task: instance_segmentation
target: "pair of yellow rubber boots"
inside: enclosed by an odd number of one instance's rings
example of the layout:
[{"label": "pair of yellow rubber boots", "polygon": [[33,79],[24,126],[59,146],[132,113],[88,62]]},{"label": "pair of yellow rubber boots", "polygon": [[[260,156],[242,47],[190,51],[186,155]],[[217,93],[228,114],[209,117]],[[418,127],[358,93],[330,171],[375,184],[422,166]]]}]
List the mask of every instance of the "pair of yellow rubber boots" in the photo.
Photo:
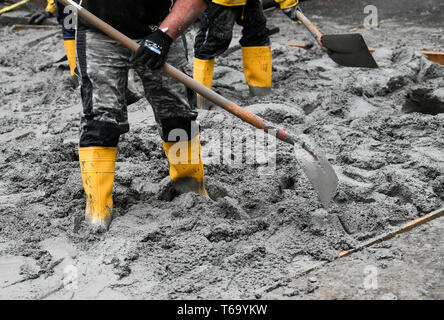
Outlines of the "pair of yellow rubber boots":
[{"label": "pair of yellow rubber boots", "polygon": [[[112,192],[115,173],[115,166],[117,147],[83,147],[79,149],[79,159],[84,190],[86,195],[86,208],[85,213],[87,222],[92,225],[107,230],[112,220],[113,205]],[[197,136],[191,140],[184,142],[163,142],[164,147],[167,158],[170,164],[170,177],[175,187],[181,192],[187,192],[192,191],[208,197],[205,187],[204,178],[204,170],[201,152],[200,136]]]},{"label": "pair of yellow rubber boots", "polygon": [[[271,48],[268,46],[262,46],[258,47],[242,47],[243,62],[244,74],[252,96],[263,96],[267,95],[271,92],[272,78],[272,61]],[[213,79],[215,59],[205,60],[199,59],[195,57],[193,67],[193,75],[194,79],[209,88],[211,88]],[[205,99],[198,94],[198,107],[202,109],[207,109],[207,104]]]}]

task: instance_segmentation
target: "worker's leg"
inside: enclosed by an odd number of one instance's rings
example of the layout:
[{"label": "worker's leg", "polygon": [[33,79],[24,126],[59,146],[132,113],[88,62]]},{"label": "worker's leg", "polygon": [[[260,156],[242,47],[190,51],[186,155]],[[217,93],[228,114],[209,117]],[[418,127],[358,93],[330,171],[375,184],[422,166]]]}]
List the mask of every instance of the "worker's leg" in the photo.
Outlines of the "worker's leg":
[{"label": "worker's leg", "polygon": [[[204,172],[199,135],[199,126],[196,120],[197,116],[197,112],[194,108],[192,102],[192,97],[186,87],[159,70],[153,71],[141,65],[136,65],[135,68],[142,80],[147,98],[152,106],[159,129],[165,150],[166,155],[170,165],[170,176],[176,189],[183,192],[192,191],[200,193],[202,195],[207,195],[204,182]],[[171,47],[169,54],[168,63],[185,72],[187,65],[183,43],[180,41],[175,41]]]},{"label": "worker's leg", "polygon": [[[215,57],[223,53],[229,47],[232,37],[233,28],[237,11],[239,11],[239,7],[229,7],[223,6],[213,3],[208,7],[201,17],[201,26],[195,40],[193,68],[193,78],[210,89],[211,88],[213,78]],[[206,108],[206,101],[198,94],[198,108]]]},{"label": "worker's leg", "polygon": [[84,189],[87,198],[86,207],[86,220],[93,225],[108,229],[112,218],[113,204],[112,195],[117,147],[120,135],[129,131],[125,97],[125,91],[127,86],[128,62],[130,51],[105,35],[96,32],[86,31],[78,31],[77,36],[78,70],[80,75],[83,112],[81,123],[81,131],[79,149],[79,158]]},{"label": "worker's leg", "polygon": [[242,48],[244,69],[245,77],[250,89],[250,93],[254,96],[263,96],[271,93],[272,77],[272,60],[269,36],[266,26],[266,19],[264,15],[262,7],[259,1],[249,1],[245,7],[245,11],[242,18],[238,18],[238,23],[243,26],[242,37],[240,41]]},{"label": "worker's leg", "polygon": [[[67,59],[69,64],[70,72],[71,76],[75,76],[76,60],[76,55],[75,32],[75,24],[71,17],[70,13],[73,13],[56,1],[52,0],[48,2],[48,7],[52,6],[53,10],[52,13],[57,15],[58,22],[62,27],[62,32]],[[70,21],[64,21],[70,19]]]}]

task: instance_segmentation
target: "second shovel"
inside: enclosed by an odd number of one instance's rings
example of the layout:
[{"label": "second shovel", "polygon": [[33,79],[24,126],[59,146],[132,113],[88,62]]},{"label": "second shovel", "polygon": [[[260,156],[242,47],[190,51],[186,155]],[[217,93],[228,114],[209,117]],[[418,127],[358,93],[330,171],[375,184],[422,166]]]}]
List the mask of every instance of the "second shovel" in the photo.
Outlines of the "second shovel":
[{"label": "second shovel", "polygon": [[325,49],[330,58],[338,64],[343,66],[350,67],[378,68],[377,64],[370,52],[368,47],[364,40],[363,36],[360,34],[345,34],[323,35],[309,19],[300,11],[297,12],[297,17],[312,34],[316,39],[320,46]]}]

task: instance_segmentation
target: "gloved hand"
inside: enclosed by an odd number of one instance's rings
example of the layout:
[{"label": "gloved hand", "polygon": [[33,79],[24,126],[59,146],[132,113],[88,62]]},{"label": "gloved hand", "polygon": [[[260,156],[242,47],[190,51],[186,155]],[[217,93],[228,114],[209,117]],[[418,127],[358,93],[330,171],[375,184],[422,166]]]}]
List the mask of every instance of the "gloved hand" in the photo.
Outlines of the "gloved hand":
[{"label": "gloved hand", "polygon": [[52,17],[53,16],[52,13],[44,11],[41,11],[43,12],[34,13],[28,21],[28,24],[38,25],[42,24],[45,20]]},{"label": "gloved hand", "polygon": [[156,30],[142,41],[139,48],[130,58],[130,62],[134,62],[141,63],[146,65],[152,69],[159,69],[165,64],[170,47],[173,41],[166,33],[160,30]]},{"label": "gloved hand", "polygon": [[282,9],[282,10],[291,20],[295,21],[299,21],[299,19],[297,17],[297,11],[303,12],[302,11],[298,5],[296,5],[294,6],[286,9]]}]

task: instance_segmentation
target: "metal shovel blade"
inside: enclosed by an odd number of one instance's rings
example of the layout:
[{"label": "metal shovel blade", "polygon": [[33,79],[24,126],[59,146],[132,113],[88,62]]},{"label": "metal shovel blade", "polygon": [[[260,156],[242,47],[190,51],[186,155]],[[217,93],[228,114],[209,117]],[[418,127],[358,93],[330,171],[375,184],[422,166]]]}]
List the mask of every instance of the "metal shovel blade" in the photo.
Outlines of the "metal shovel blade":
[{"label": "metal shovel blade", "polygon": [[348,67],[378,68],[377,64],[370,52],[368,47],[364,39],[361,34],[338,34],[336,35],[323,35],[321,38],[321,42],[324,48],[326,48],[331,59],[340,65]]},{"label": "metal shovel blade", "polygon": [[307,145],[302,145],[295,144],[295,155],[304,172],[308,178],[317,193],[321,203],[326,210],[330,206],[331,202],[337,191],[338,183],[338,178],[333,168],[327,160],[324,154],[318,150],[314,151],[316,147],[311,146],[307,149]]}]

